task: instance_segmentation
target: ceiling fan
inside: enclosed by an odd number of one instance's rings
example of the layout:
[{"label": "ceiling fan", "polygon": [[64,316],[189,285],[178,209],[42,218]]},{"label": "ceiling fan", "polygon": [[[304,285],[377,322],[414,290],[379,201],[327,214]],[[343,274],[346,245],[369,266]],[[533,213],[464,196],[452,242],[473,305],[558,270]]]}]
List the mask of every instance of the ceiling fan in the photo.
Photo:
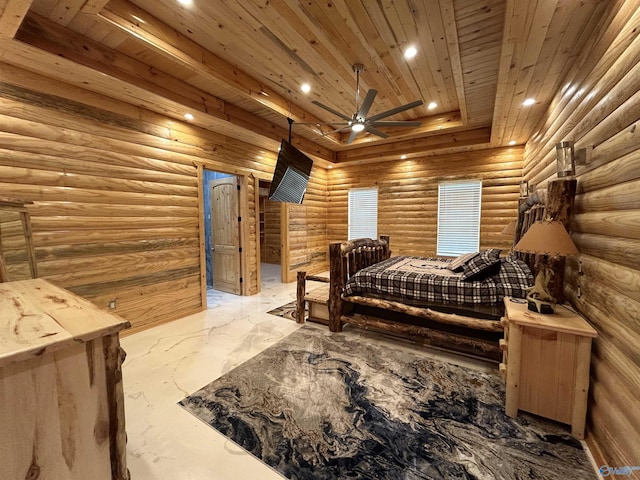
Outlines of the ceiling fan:
[{"label": "ceiling fan", "polygon": [[329,133],[345,132],[350,130],[351,132],[346,143],[348,144],[352,143],[358,133],[364,131],[368,132],[383,138],[388,138],[387,134],[377,129],[376,127],[418,127],[422,123],[414,121],[385,121],[381,119],[419,106],[423,104],[423,100],[418,100],[386,111],[369,117],[367,115],[372,105],[377,94],[377,90],[373,89],[369,89],[361,105],[358,106],[360,98],[360,74],[364,69],[364,65],[360,64],[354,64],[353,69],[356,73],[357,80],[356,91],[356,111],[351,117],[336,110],[313,99],[312,103],[330,112],[345,121],[339,122],[327,123],[327,125],[344,125]]}]

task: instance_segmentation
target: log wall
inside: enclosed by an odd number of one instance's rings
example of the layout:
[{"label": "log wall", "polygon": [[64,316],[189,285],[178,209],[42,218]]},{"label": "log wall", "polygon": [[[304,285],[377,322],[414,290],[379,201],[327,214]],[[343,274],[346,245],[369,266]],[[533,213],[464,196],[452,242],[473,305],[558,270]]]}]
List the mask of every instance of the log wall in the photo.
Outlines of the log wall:
[{"label": "log wall", "polygon": [[282,254],[287,256],[285,262],[289,267],[285,274],[286,282],[296,281],[297,271],[302,270],[310,274],[320,273],[329,270],[328,249],[329,242],[327,224],[328,213],[329,209],[327,191],[327,170],[314,168],[307,189],[302,205],[292,204],[282,204],[286,212],[283,216],[281,231],[288,229],[288,238],[282,238],[283,249]]},{"label": "log wall", "polygon": [[598,465],[622,466],[638,465],[640,457],[640,351],[637,347],[640,343],[640,128],[640,12],[636,2],[611,2],[596,34],[588,40],[562,90],[558,92],[540,125],[540,129],[526,145],[523,174],[530,183],[542,186],[555,177],[555,143],[572,139],[580,153],[586,153],[587,165],[576,167],[577,193],[571,230],[573,239],[580,252],[578,256],[566,260],[564,292],[568,300],[599,332],[592,349],[591,380],[588,409],[588,442]]},{"label": "log wall", "polygon": [[416,159],[365,165],[343,166],[329,171],[328,188],[329,199],[328,234],[331,242],[347,240],[348,216],[348,192],[349,188],[378,187],[378,235],[390,235],[393,255],[409,255],[436,256],[436,244],[438,195],[438,182],[457,180],[482,179],[482,199],[480,248],[494,247],[509,250],[513,238],[501,235],[501,231],[512,220],[516,219],[522,168],[523,147],[511,147],[425,157]]},{"label": "log wall", "polygon": [[264,244],[261,244],[262,252],[262,256],[261,260],[263,263],[276,264],[280,265],[281,259],[281,234],[280,236],[281,226],[280,216],[281,208],[281,203],[264,199]]},{"label": "log wall", "polygon": [[[115,311],[135,326],[178,318],[202,309],[200,247],[199,191],[196,165],[222,172],[244,175],[247,180],[246,205],[249,212],[245,243],[249,250],[244,271],[250,280],[247,293],[257,293],[259,286],[255,190],[259,178],[270,178],[275,164],[276,153],[129,105],[87,91],[83,91],[6,64],[0,64],[0,196],[18,198],[35,202],[30,208],[39,275],[88,299],[104,309],[115,299]],[[305,260],[326,270],[326,258],[310,254],[316,244],[328,245],[326,234],[314,224],[303,240],[299,238],[307,223],[316,221],[323,211],[326,192],[326,173],[313,169],[310,189],[304,205],[293,208],[291,257],[294,262]]]}]

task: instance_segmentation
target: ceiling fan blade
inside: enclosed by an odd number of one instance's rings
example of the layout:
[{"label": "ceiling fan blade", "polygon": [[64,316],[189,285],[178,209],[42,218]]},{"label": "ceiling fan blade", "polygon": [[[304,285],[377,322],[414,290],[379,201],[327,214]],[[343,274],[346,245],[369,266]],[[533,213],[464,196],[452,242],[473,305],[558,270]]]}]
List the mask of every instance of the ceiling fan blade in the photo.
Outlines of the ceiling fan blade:
[{"label": "ceiling fan blade", "polygon": [[419,100],[412,102],[381,113],[368,118],[369,122],[374,122],[381,119],[401,112],[407,110],[414,108],[423,104],[423,100]]},{"label": "ceiling fan blade", "polygon": [[295,125],[312,125],[316,126],[327,125],[332,126],[345,125],[349,125],[349,123],[347,122],[295,122]]},{"label": "ceiling fan blade", "polygon": [[367,93],[364,100],[357,113],[357,118],[364,119],[372,105],[373,102],[377,94],[377,90],[373,89],[369,89]]},{"label": "ceiling fan blade", "polygon": [[421,126],[421,122],[409,121],[377,121],[373,122],[370,122],[370,125],[376,127],[417,127]]},{"label": "ceiling fan blade", "polygon": [[372,126],[369,125],[364,127],[366,131],[382,138],[388,138],[388,135],[385,133],[372,127]]},{"label": "ceiling fan blade", "polygon": [[351,126],[350,125],[346,125],[346,126],[336,129],[330,132],[328,132],[328,134],[339,133],[346,131],[351,130]]},{"label": "ceiling fan blade", "polygon": [[350,135],[346,142],[346,144],[351,144],[354,140],[357,135],[358,132],[352,130]]},{"label": "ceiling fan blade", "polygon": [[350,122],[352,121],[351,117],[347,116],[346,115],[335,110],[330,107],[323,104],[313,99],[312,103],[332,113],[340,118],[344,119],[345,121]]}]

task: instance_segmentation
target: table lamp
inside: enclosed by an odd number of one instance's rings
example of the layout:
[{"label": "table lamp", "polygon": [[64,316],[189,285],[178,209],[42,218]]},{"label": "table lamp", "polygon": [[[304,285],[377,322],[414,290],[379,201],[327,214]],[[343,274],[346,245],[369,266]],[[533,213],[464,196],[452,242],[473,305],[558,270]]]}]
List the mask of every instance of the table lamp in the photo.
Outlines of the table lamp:
[{"label": "table lamp", "polygon": [[516,228],[516,222],[517,221],[513,220],[501,231],[501,235],[506,235],[513,236],[515,232]]},{"label": "table lamp", "polygon": [[545,256],[543,264],[536,277],[534,285],[527,295],[528,309],[535,312],[549,314],[553,313],[556,300],[549,291],[549,282],[554,273],[549,266],[548,257],[575,255],[578,251],[562,223],[554,220],[535,221],[514,248],[514,250],[526,253],[540,254]]}]

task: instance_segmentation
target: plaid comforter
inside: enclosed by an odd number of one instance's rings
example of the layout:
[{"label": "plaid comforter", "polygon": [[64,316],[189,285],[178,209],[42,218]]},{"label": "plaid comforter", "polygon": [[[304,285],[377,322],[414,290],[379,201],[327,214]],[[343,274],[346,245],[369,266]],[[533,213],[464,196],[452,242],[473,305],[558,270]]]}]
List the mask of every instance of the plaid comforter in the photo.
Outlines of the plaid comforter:
[{"label": "plaid comforter", "polygon": [[[420,302],[465,305],[492,305],[501,304],[503,296],[522,298],[526,297],[527,291],[533,284],[533,277],[529,268],[524,262],[510,257],[501,259],[499,273],[481,281],[463,281],[460,274],[455,274],[446,268],[450,259],[399,256],[388,259],[361,270],[349,278],[342,293],[346,296],[355,295],[365,296],[369,295],[400,298]],[[420,261],[424,264],[425,273],[419,273]],[[445,275],[436,274],[440,268]],[[403,265],[410,265],[410,268],[403,269]],[[407,262],[408,258],[416,261]]]}]

